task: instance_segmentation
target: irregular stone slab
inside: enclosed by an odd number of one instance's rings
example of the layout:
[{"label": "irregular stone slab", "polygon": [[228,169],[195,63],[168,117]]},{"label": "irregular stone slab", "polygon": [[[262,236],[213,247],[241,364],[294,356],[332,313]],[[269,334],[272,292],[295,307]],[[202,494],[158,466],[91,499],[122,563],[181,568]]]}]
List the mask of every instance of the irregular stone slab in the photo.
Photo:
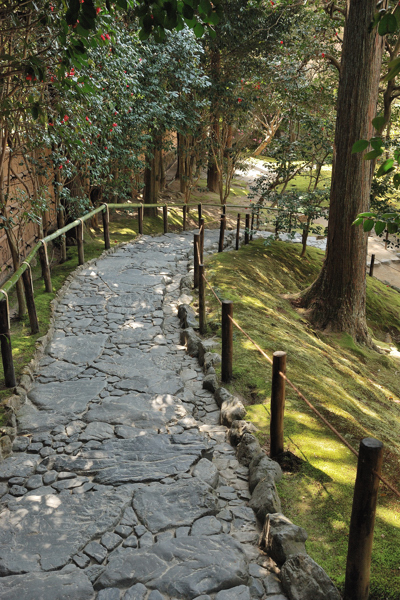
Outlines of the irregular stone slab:
[{"label": "irregular stone slab", "polygon": [[340,600],[341,596],[336,588],[323,569],[308,556],[300,554],[291,557],[286,561],[281,570],[281,579],[284,590],[291,600]]},{"label": "irregular stone slab", "polygon": [[90,422],[84,431],[80,434],[79,439],[82,442],[90,440],[96,440],[100,441],[114,437],[114,428],[110,424],[102,422]]},{"label": "irregular stone slab", "polygon": [[58,413],[48,410],[39,410],[34,406],[30,404],[24,404],[17,413],[18,427],[18,431],[20,434],[29,433],[36,433],[49,432],[57,426],[66,424],[76,417],[72,412],[66,412],[63,414]]},{"label": "irregular stone slab", "polygon": [[57,360],[50,365],[46,367],[40,369],[40,376],[55,379],[53,380],[64,381],[74,378],[86,368],[86,365],[78,366],[62,360]]},{"label": "irregular stone slab", "polygon": [[117,333],[113,335],[113,343],[118,344],[128,344],[145,341],[149,341],[158,335],[162,334],[162,329],[158,326],[153,326],[149,324],[143,323],[135,323],[135,327],[125,327],[121,329]]},{"label": "irregular stone slab", "polygon": [[151,429],[156,431],[174,418],[180,418],[186,414],[186,411],[178,399],[168,394],[160,394],[155,396],[151,396],[147,394],[128,394],[120,397],[110,396],[103,399],[101,404],[97,404],[90,407],[84,418],[87,422],[99,421],[115,425],[119,424],[132,427]]},{"label": "irregular stone slab", "polygon": [[305,543],[307,539],[307,532],[302,528],[295,525],[286,517],[282,513],[267,514],[261,538],[260,545],[265,548],[268,555],[276,562],[280,565],[284,563],[291,555],[306,554]]},{"label": "irregular stone slab", "polygon": [[118,523],[122,511],[130,502],[132,491],[130,485],[115,489],[104,488],[100,491],[92,491],[78,496],[67,494],[42,496],[38,495],[25,496],[18,501],[10,502],[8,510],[4,510],[0,516],[0,576],[25,573],[42,569],[46,571],[60,569],[93,538],[98,537]]},{"label": "irregular stone slab", "polygon": [[279,482],[282,477],[282,470],[279,464],[264,454],[257,454],[251,461],[249,465],[249,488],[251,493],[260,481],[265,479],[269,481]]},{"label": "irregular stone slab", "polygon": [[60,413],[71,413],[80,414],[85,411],[88,405],[104,388],[107,382],[101,378],[97,377],[90,380],[67,381],[59,383],[36,384],[28,396],[32,402],[42,410],[58,411]]},{"label": "irregular stone slab", "polygon": [[274,483],[266,480],[261,480],[257,485],[253,492],[249,505],[255,512],[258,520],[263,524],[268,513],[276,513],[281,512],[281,503]]},{"label": "irregular stone slab", "polygon": [[109,589],[101,590],[97,596],[97,600],[120,600],[120,590],[116,588],[107,588]]},{"label": "irregular stone slab", "polygon": [[[89,335],[86,333],[82,335],[70,336],[65,336],[61,334],[56,334],[53,339],[48,350],[49,355],[57,359],[62,360],[79,365],[84,365],[90,363],[101,355],[105,343],[108,337],[108,334],[95,334]],[[97,302],[97,297],[91,301]]]},{"label": "irregular stone slab", "polygon": [[8,479],[12,477],[22,477],[24,478],[29,477],[35,473],[36,466],[41,461],[40,457],[31,455],[24,453],[13,455],[7,458],[2,462],[0,462],[0,480]]},{"label": "irregular stone slab", "polygon": [[193,523],[191,531],[191,536],[208,535],[215,535],[221,533],[222,529],[222,524],[218,519],[213,516],[207,516],[199,519]]},{"label": "irregular stone slab", "polygon": [[193,439],[193,444],[179,443],[179,436],[158,435],[148,434],[129,439],[116,439],[105,441],[99,449],[93,450],[84,448],[80,449],[76,456],[56,455],[44,460],[46,465],[58,471],[71,471],[84,474],[95,474],[95,481],[108,485],[119,485],[130,482],[149,481],[157,481],[167,476],[188,471],[192,464],[196,462],[207,449],[201,438]]},{"label": "irregular stone slab", "polygon": [[170,596],[177,598],[192,598],[204,594],[210,594],[223,589],[239,586],[247,582],[247,559],[241,546],[228,535],[221,534],[217,536],[186,537],[162,541],[149,548],[136,550],[128,548],[124,549],[116,556],[111,556],[107,567],[94,586],[98,589],[114,586],[123,587],[139,582]]},{"label": "irregular stone slab", "polygon": [[0,578],[0,597],[4,600],[74,600],[79,598],[79,600],[93,600],[95,597],[95,593],[89,580],[85,574],[78,568],[69,568],[68,573],[59,572],[43,573],[32,573],[21,575]]},{"label": "irregular stone slab", "polygon": [[194,520],[202,516],[217,514],[218,510],[217,498],[213,495],[212,490],[208,485],[195,478],[178,481],[171,485],[156,484],[150,485],[139,490],[134,494],[133,506],[139,518],[151,532],[155,533],[173,527],[190,526]]},{"label": "irregular stone slab", "polygon": [[216,595],[215,600],[250,600],[250,588],[244,585],[241,585],[230,589],[221,591]]},{"label": "irregular stone slab", "polygon": [[125,593],[123,597],[123,600],[144,600],[145,597],[147,593],[147,589],[143,584],[139,583],[137,583],[128,589]]},{"label": "irregular stone slab", "polygon": [[193,475],[198,478],[205,482],[212,487],[215,488],[217,487],[219,479],[219,473],[215,465],[209,460],[205,459],[201,459],[195,466],[193,470]]}]

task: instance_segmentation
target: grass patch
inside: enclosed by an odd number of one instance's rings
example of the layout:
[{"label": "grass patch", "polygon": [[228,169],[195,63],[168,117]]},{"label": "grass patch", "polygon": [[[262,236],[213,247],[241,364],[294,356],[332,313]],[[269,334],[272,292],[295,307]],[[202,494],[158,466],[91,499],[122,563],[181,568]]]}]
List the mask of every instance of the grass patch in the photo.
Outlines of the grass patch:
[{"label": "grass patch", "polygon": [[[355,345],[350,335],[325,335],[318,331],[281,296],[302,290],[313,281],[321,268],[323,252],[309,247],[305,259],[299,259],[299,245],[274,242],[266,247],[260,239],[236,252],[218,254],[208,260],[207,272],[220,297],[234,301],[234,318],[270,356],[277,350],[285,350],[288,355],[287,371],[289,377],[357,450],[361,437],[372,436],[382,440],[385,446],[384,474],[396,487],[400,488],[400,359]],[[279,487],[284,513],[308,532],[307,551],[328,573],[340,589],[344,582],[347,541],[356,468],[356,459],[288,387],[285,414],[285,446],[306,461],[299,472],[285,475]],[[400,600],[400,503],[393,494],[381,485],[379,496],[372,562],[370,600]],[[269,433],[269,402],[271,387],[271,367],[239,331],[234,330],[234,381],[229,387],[244,398],[247,405],[247,418],[257,425],[261,443],[268,445]],[[393,340],[400,338],[400,295],[375,279],[368,278],[368,325],[377,341],[390,332]],[[219,309],[213,296],[207,292],[210,326],[219,333]]]}]

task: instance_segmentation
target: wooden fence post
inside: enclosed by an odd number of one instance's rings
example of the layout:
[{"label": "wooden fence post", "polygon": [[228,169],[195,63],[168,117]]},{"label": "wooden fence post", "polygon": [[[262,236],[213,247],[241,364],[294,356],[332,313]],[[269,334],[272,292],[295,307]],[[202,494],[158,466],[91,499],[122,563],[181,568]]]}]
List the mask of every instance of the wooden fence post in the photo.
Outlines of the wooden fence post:
[{"label": "wooden fence post", "polygon": [[163,220],[164,230],[164,234],[168,233],[168,208],[166,204],[164,205],[163,206]]},{"label": "wooden fence post", "polygon": [[105,250],[110,249],[111,245],[110,243],[109,222],[109,210],[108,205],[105,205],[105,209],[102,211],[103,231],[104,236]]},{"label": "wooden fence post", "polygon": [[187,211],[187,207],[185,204],[183,207],[183,231],[186,231],[186,221]]},{"label": "wooden fence post", "polygon": [[344,600],[367,600],[369,595],[371,557],[376,507],[379,484],[378,473],[380,475],[383,458],[383,443],[373,438],[363,438],[360,443],[358,462],[350,525],[344,596]]},{"label": "wooden fence post", "polygon": [[199,228],[200,226],[200,222],[202,218],[202,203],[199,203],[198,206],[198,212]]},{"label": "wooden fence post", "polygon": [[205,292],[204,268],[204,264],[199,264],[199,328],[200,334],[204,335],[207,331],[206,318]]},{"label": "wooden fence post", "polygon": [[39,250],[39,258],[41,263],[42,273],[45,285],[45,291],[48,293],[52,293],[53,290],[50,270],[48,258],[47,247],[47,243],[41,239],[42,244]]},{"label": "wooden fence post", "polygon": [[254,240],[253,239],[254,220],[254,212],[252,211],[251,219],[250,236],[250,241]]},{"label": "wooden fence post", "polygon": [[138,228],[139,234],[143,234],[143,215],[144,213],[143,208],[143,204],[141,204],[138,208]]},{"label": "wooden fence post", "polygon": [[371,277],[373,276],[374,266],[375,258],[375,254],[372,254],[371,257],[370,265],[369,276]]},{"label": "wooden fence post", "polygon": [[199,234],[194,234],[194,247],[193,245],[194,253],[194,286],[195,290],[198,287],[199,283]]},{"label": "wooden fence post", "polygon": [[77,246],[78,248],[78,264],[83,266],[84,262],[84,255],[83,234],[83,222],[81,219],[79,223],[76,227]]},{"label": "wooden fence post", "polygon": [[231,318],[233,315],[233,302],[224,300],[222,303],[222,341],[221,364],[221,381],[224,383],[228,383],[232,378],[233,347],[233,324]]},{"label": "wooden fence post", "polygon": [[241,216],[240,213],[238,213],[237,218],[236,238],[236,244],[235,249],[238,250],[239,250],[240,232],[240,220]]},{"label": "wooden fence post", "polygon": [[199,250],[200,258],[200,262],[203,263],[204,247],[204,241],[205,229],[204,218],[201,218],[200,221],[200,232],[199,230],[200,236]]},{"label": "wooden fence post", "polygon": [[223,215],[226,215],[226,204],[223,204],[222,209]]},{"label": "wooden fence post", "polygon": [[250,221],[250,216],[247,212],[245,219],[245,242],[243,243],[247,244],[249,243],[249,239]]},{"label": "wooden fence post", "polygon": [[27,269],[23,272],[22,277],[24,286],[25,296],[27,308],[30,324],[32,334],[35,334],[39,332],[39,326],[35,304],[34,295],[33,283],[31,269],[30,264]]},{"label": "wooden fence post", "polygon": [[14,368],[12,353],[9,319],[9,314],[8,299],[5,298],[0,301],[0,342],[3,367],[5,379],[5,384],[8,388],[16,386],[16,382]]},{"label": "wooden fence post", "polygon": [[224,236],[226,224],[226,215],[222,213],[220,223],[220,228],[219,243],[218,252],[223,252],[224,242]]},{"label": "wooden fence post", "polygon": [[285,380],[279,373],[286,374],[286,352],[278,351],[273,353],[272,377],[271,400],[270,433],[270,458],[276,457],[284,451],[284,438],[283,434],[284,426],[285,386]]}]

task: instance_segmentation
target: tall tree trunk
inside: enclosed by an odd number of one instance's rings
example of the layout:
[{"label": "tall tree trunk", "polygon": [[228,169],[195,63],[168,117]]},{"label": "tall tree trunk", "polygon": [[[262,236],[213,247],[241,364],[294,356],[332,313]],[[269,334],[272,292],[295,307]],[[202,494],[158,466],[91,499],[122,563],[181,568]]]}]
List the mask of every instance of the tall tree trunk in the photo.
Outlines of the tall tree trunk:
[{"label": "tall tree trunk", "polygon": [[342,63],[338,92],[336,126],[330,202],[330,208],[326,259],[317,281],[301,296],[300,305],[309,308],[312,321],[318,326],[329,331],[347,332],[358,342],[370,343],[366,321],[366,270],[367,236],[360,227],[353,227],[352,224],[358,213],[368,210],[373,166],[370,161],[364,161],[361,154],[351,154],[352,146],[356,140],[370,138],[374,132],[371,120],[375,117],[383,46],[383,39],[375,30],[370,34],[368,29],[376,9],[376,0],[349,0],[342,52]]},{"label": "tall tree trunk", "polygon": [[[152,156],[147,158],[144,176],[144,183],[145,185],[143,195],[144,204],[157,204],[158,197],[160,190],[160,172],[161,150],[161,136],[154,136],[154,146],[152,150]],[[154,207],[150,208],[145,208],[145,214],[153,217],[157,215],[157,208]]]},{"label": "tall tree trunk", "polygon": [[[209,154],[209,160],[207,176],[207,188],[211,191],[217,193],[219,192],[219,182],[220,174],[215,164],[215,160],[212,151]],[[211,126],[210,135],[216,146],[219,143],[220,133],[217,98],[213,97],[211,103],[210,112]],[[214,48],[211,53],[210,65],[211,69],[211,79],[214,84],[218,83],[220,77],[221,65],[221,57],[219,48]]]},{"label": "tall tree trunk", "polygon": [[[17,271],[20,266],[20,257],[18,245],[15,235],[11,228],[9,229],[5,229],[5,230],[9,247],[11,253],[14,271]],[[23,282],[21,276],[16,284],[16,289],[18,305],[18,318],[21,319],[23,318],[26,312],[26,307]]]}]

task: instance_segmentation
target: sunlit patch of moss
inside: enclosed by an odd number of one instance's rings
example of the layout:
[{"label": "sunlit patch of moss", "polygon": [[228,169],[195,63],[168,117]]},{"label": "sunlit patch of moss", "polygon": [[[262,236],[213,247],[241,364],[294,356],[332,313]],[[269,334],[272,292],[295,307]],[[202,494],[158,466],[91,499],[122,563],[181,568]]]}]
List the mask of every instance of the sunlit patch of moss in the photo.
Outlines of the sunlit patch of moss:
[{"label": "sunlit patch of moss", "polygon": [[[306,259],[300,259],[298,245],[275,242],[266,247],[260,239],[236,252],[218,254],[207,261],[207,274],[221,297],[234,301],[234,318],[270,356],[276,350],[287,351],[287,375],[356,450],[362,437],[372,436],[382,440],[385,446],[384,474],[396,487],[400,486],[400,360],[355,344],[350,336],[318,332],[282,295],[298,292],[314,280],[322,265],[323,253],[315,249],[308,249]],[[287,386],[285,414],[285,446],[305,461],[299,473],[286,474],[279,486],[284,512],[296,523],[308,530],[307,550],[316,561],[323,566],[340,588],[344,582],[349,523],[356,470],[356,458],[331,432],[303,402],[291,388]],[[381,486],[377,515],[371,576],[371,600],[400,600],[400,503],[392,493]],[[271,388],[271,367],[240,332],[234,329],[234,381],[227,386],[247,401],[247,418],[257,425],[260,442],[269,446],[269,403]],[[368,278],[367,313],[372,334],[379,340],[390,330],[393,339],[400,334],[400,295],[376,280]],[[213,296],[207,293],[209,319],[215,324],[214,331],[219,334],[219,309]]]}]

